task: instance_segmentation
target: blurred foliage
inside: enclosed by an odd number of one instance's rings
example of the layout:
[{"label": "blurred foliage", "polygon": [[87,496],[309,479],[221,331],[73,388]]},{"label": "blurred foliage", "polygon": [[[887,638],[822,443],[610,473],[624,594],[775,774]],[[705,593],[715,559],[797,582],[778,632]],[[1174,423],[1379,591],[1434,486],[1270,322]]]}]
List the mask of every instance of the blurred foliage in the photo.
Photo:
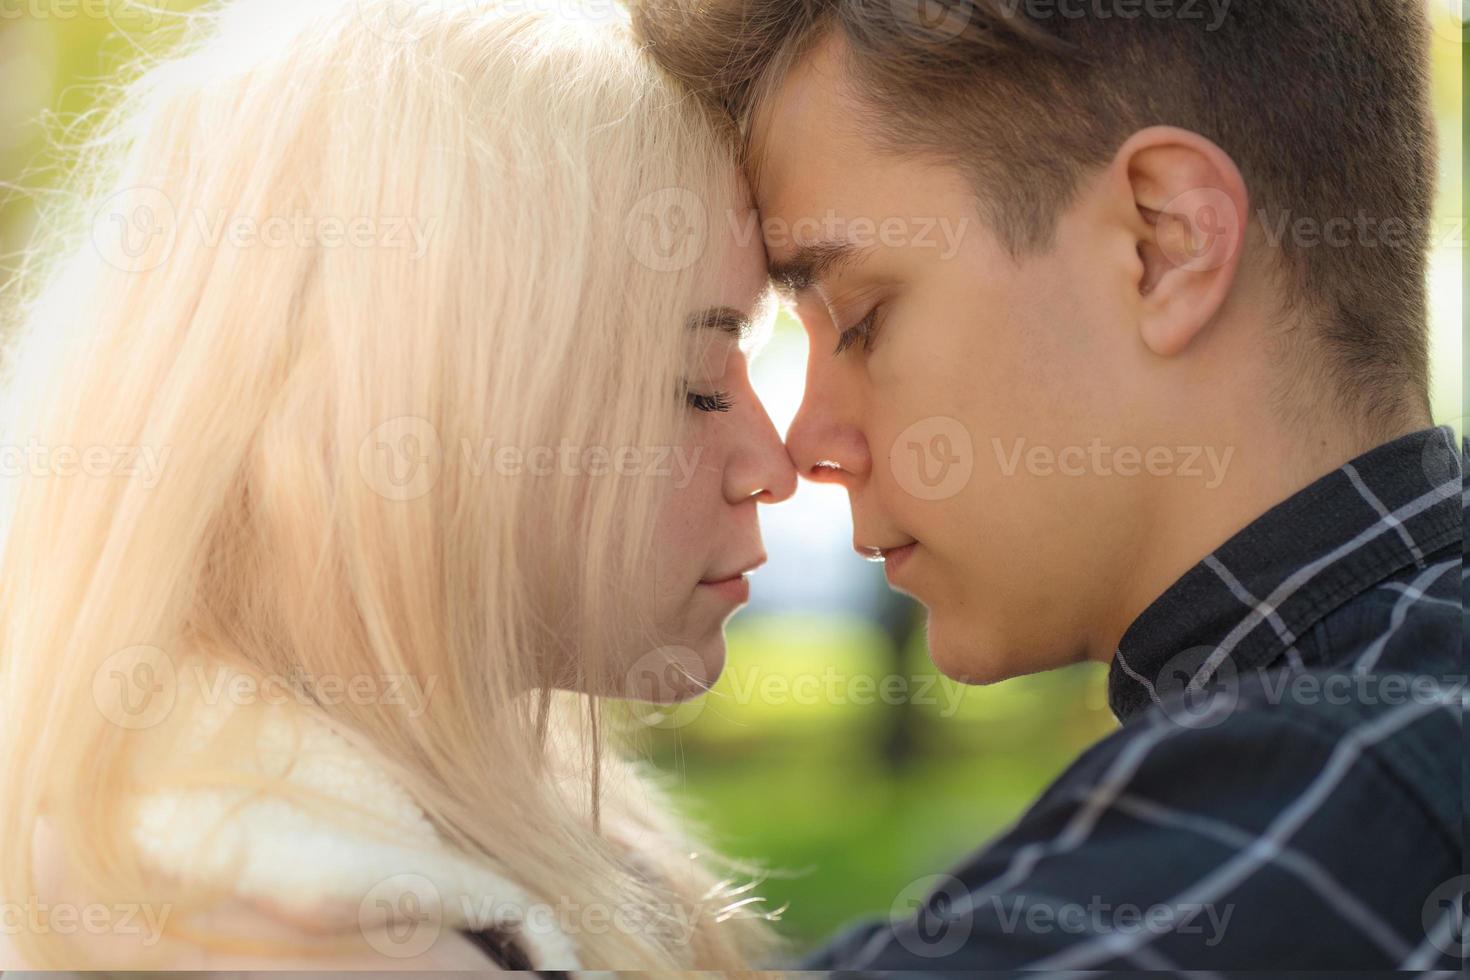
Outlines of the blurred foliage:
[{"label": "blurred foliage", "polygon": [[[654,758],[680,800],[725,851],[773,869],[762,891],[775,904],[789,903],[782,928],[799,943],[808,943],[858,914],[887,914],[889,902],[914,878],[941,870],[1006,826],[1076,754],[1111,728],[1101,666],[1083,666],[985,688],[963,688],[935,676],[919,629],[897,650],[888,635],[855,619],[745,616],[732,623],[729,670],[711,695],[672,714],[653,735]],[[198,0],[24,0],[0,6],[0,288],[35,230],[37,203],[58,178],[62,146],[84,136],[92,112],[122,69],[155,43],[156,10],[185,11]],[[1461,416],[1461,262],[1464,251],[1461,46],[1450,3],[1435,2],[1436,31],[1434,91],[1442,144],[1440,219],[1433,280],[1436,413],[1444,422]],[[752,684],[820,678],[832,670],[842,678],[839,697],[755,694]],[[911,696],[905,704],[860,692],[859,678],[881,679],[902,677]]]},{"label": "blurred foliage", "polygon": [[689,812],[724,852],[772,871],[760,890],[772,907],[787,905],[780,928],[799,943],[830,933],[857,914],[889,914],[889,904],[909,882],[950,866],[1016,817],[1079,752],[1115,727],[1105,697],[1106,668],[1089,664],[987,687],[966,687],[938,675],[928,657],[922,630],[914,630],[904,649],[895,651],[883,633],[859,621],[814,616],[738,616],[729,629],[728,667],[709,695],[669,713],[654,741],[654,759]]}]

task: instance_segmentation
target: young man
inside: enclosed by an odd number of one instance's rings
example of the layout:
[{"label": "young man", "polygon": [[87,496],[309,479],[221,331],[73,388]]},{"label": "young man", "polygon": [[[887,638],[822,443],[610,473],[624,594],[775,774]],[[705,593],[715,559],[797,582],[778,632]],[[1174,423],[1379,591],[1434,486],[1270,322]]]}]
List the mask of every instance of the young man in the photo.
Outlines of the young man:
[{"label": "young man", "polygon": [[1416,0],[1180,0],[639,0],[634,19],[656,58],[740,126],[776,284],[788,294],[811,339],[806,398],[787,440],[800,473],[848,489],[859,551],[886,559],[890,583],[926,604],[931,654],[949,677],[981,684],[1090,659],[1110,663],[1109,696],[1122,728],[1083,755],[1015,825],[892,921],[861,924],[806,964],[819,969],[1442,967],[1460,963],[1465,883],[1462,838],[1462,463],[1450,430],[1432,428],[1427,392],[1425,262],[1435,173],[1424,5]]}]

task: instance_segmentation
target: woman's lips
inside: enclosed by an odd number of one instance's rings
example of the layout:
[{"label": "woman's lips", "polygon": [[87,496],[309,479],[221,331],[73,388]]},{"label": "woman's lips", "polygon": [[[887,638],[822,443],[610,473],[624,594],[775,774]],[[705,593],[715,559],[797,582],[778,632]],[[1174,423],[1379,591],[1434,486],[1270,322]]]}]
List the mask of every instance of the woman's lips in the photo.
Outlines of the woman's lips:
[{"label": "woman's lips", "polygon": [[742,605],[749,601],[750,587],[748,578],[742,574],[732,578],[713,582],[700,581],[699,587],[719,596],[725,600],[735,605]]}]

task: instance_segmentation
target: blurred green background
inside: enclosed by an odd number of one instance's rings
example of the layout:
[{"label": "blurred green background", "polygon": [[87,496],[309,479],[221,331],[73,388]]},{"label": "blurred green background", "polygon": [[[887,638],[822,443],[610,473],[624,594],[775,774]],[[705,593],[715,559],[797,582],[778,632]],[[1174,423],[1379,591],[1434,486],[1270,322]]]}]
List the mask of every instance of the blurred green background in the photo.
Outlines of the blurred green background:
[{"label": "blurred green background", "polygon": [[[799,580],[756,580],[755,600],[730,626],[730,669],[713,693],[657,722],[653,754],[675,795],[725,852],[774,869],[761,891],[776,905],[788,905],[780,927],[802,948],[859,914],[883,914],[908,883],[948,866],[1007,825],[1076,754],[1111,729],[1102,667],[1086,666],[982,688],[963,688],[935,675],[925,649],[920,610],[884,590],[879,572],[852,557],[845,496],[807,485],[792,502],[770,509],[765,531],[774,566],[797,562]],[[35,233],[39,203],[58,177],[63,146],[79,137],[103,87],[153,38],[154,15],[125,0],[0,0],[0,291]],[[1460,0],[1428,0],[1435,16],[1435,95],[1443,149],[1442,186],[1431,287],[1434,319],[1434,400],[1440,422],[1461,419],[1463,200]],[[798,396],[806,349],[798,328],[785,318],[754,368],[757,387],[780,427],[789,422]],[[796,585],[823,579],[831,588],[806,595]],[[188,9],[194,2],[155,0],[153,7]],[[773,545],[789,538],[784,555]]]}]

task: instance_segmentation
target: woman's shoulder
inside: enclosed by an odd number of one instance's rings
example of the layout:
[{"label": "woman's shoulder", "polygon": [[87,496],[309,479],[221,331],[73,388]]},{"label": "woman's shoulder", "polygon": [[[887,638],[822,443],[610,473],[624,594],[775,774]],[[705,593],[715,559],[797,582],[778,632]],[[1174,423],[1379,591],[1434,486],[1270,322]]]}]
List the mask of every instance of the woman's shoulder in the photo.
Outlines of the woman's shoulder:
[{"label": "woman's shoulder", "polygon": [[[109,912],[104,927],[88,928],[85,947],[74,947],[85,962],[67,963],[66,968],[84,968],[90,965],[146,964],[150,970],[329,970],[333,971],[436,970],[504,971],[468,936],[435,920],[351,921],[334,914],[304,915],[301,909],[285,909],[268,902],[228,895],[206,909],[191,909],[184,924],[180,912],[165,901],[133,903],[127,907],[90,900],[70,874],[60,841],[46,828],[37,835],[34,852],[43,899],[52,919],[70,909]],[[9,930],[0,930],[0,970],[35,969],[24,957]],[[190,936],[212,937],[194,941]]]},{"label": "woman's shoulder", "polygon": [[[151,971],[269,970],[355,972],[446,970],[486,973],[506,972],[463,933],[446,929],[424,948],[404,947],[403,937],[386,928],[325,936],[316,933],[280,927],[278,921],[244,906],[219,909],[213,917],[217,927],[233,935],[251,936],[251,944],[274,951],[225,950],[179,938],[112,932],[89,941],[84,962],[64,964],[65,968],[82,969],[101,964],[112,966],[146,964]],[[29,970],[39,966],[24,959],[10,936],[0,931],[0,970]]]},{"label": "woman's shoulder", "polygon": [[[401,786],[373,751],[309,712],[291,706],[262,712],[254,718],[228,704],[177,706],[118,814],[139,869],[159,882],[151,927],[107,939],[118,941],[100,954],[106,964],[165,962],[168,969],[488,969],[494,958],[463,931],[481,926],[479,909],[522,910],[533,905],[526,890],[488,862],[449,846],[403,784]],[[506,912],[508,938],[535,969],[573,970],[580,967],[573,940],[552,923],[532,922]],[[65,869],[71,850],[62,843],[42,865]],[[182,895],[183,907],[168,907],[163,896]],[[134,916],[138,926],[150,926],[147,916]],[[49,836],[38,831],[37,847]]]}]

